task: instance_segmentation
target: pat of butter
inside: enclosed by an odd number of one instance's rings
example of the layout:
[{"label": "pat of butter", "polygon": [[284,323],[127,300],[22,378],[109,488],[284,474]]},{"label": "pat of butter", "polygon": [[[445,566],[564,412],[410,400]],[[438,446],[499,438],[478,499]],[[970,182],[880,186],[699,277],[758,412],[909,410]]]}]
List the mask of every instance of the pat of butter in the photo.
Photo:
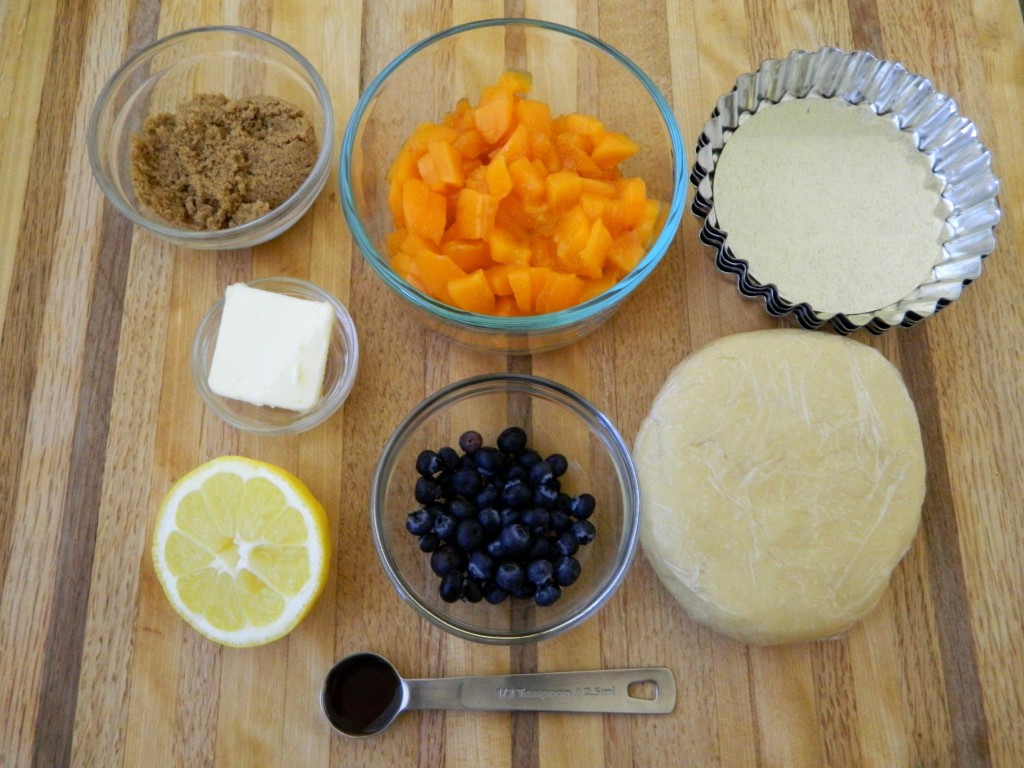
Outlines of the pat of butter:
[{"label": "pat of butter", "polygon": [[260,406],[269,406],[304,412],[314,407],[320,399],[334,314],[329,303],[303,299],[253,288],[237,282],[226,289],[224,308],[208,380],[209,386],[216,394]]}]

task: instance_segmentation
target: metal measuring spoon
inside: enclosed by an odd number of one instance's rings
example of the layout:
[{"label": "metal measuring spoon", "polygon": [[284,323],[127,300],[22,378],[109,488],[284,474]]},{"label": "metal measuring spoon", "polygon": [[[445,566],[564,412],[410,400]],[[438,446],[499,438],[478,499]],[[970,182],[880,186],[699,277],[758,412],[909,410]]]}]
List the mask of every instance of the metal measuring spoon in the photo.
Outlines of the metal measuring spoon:
[{"label": "metal measuring spoon", "polygon": [[[404,711],[422,709],[658,714],[670,713],[675,703],[675,684],[672,672],[664,667],[422,679],[403,679],[388,660],[374,653],[356,653],[337,662],[328,673],[321,691],[321,707],[330,724],[346,736],[363,737],[382,732]],[[634,696],[629,690],[640,685],[648,696]]]}]

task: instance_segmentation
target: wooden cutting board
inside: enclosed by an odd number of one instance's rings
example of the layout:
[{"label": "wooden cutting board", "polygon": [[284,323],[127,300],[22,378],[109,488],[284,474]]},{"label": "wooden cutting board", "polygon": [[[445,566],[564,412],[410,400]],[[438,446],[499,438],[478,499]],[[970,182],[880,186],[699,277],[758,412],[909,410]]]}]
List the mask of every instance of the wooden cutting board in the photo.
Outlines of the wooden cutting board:
[{"label": "wooden cutting board", "polygon": [[[1024,21],[1014,0],[830,0],[796,3],[768,0],[650,0],[646,2],[451,0],[424,2],[140,0],[8,0],[0,17],[0,157],[4,194],[0,231],[0,766],[285,765],[290,766],[873,766],[1024,765],[1024,389],[1024,261],[1024,128]],[[993,153],[1005,217],[984,275],[957,303],[913,329],[857,339],[878,349],[901,369],[917,406],[927,447],[928,489],[921,530],[877,610],[840,640],[769,648],[746,647],[695,625],[661,588],[641,554],[615,598],[584,626],[553,640],[514,649],[479,646],[446,636],[419,619],[397,596],[378,565],[369,537],[368,482],[385,437],[420,398],[465,375],[508,369],[557,378],[603,408],[630,442],[666,374],[685,354],[725,334],[779,325],[716,271],[689,212],[664,263],[612,321],[585,340],[552,354],[512,359],[453,347],[406,316],[356,253],[342,218],[334,173],[312,211],[289,233],[251,251],[204,253],[168,246],[133,228],[106,202],[89,171],[84,138],[89,113],[104,81],[125,58],[159,36],[201,24],[242,24],[277,35],[305,53],[329,85],[341,130],[363,86],[407,45],[455,23],[501,15],[544,17],[595,33],[634,59],[667,95],[691,151],[717,97],[765,58],[828,44],[896,59],[954,97]],[[259,649],[229,650],[203,640],[174,615],[155,580],[148,549],[155,510],[170,483],[202,460],[235,452],[278,463],[303,478],[329,510],[337,558],[326,591],[309,618],[287,639]],[[203,408],[190,379],[188,351],[195,325],[227,283],[279,273],[309,278],[345,300],[359,328],[363,364],[350,401],[329,423],[301,437],[262,439],[236,433]],[[355,742],[332,734],[318,712],[317,688],[334,659],[361,648],[385,653],[410,677],[667,664],[675,673],[680,693],[674,713],[656,717],[414,713],[377,739]]]}]

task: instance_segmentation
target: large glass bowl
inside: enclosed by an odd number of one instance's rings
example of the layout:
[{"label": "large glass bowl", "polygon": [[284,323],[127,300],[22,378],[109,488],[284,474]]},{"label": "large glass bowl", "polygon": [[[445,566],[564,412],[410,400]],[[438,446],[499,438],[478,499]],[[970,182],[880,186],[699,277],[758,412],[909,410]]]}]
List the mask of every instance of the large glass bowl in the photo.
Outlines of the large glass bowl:
[{"label": "large glass bowl", "polygon": [[[636,548],[640,509],[639,486],[629,450],[608,418],[584,398],[564,386],[542,378],[516,374],[488,374],[453,383],[422,401],[400,424],[384,448],[373,479],[371,505],[373,538],[383,567],[400,596],[422,616],[457,637],[484,643],[511,644],[535,642],[562,633],[592,616],[611,597],[625,577]],[[459,435],[468,430],[479,431],[486,444],[494,445],[497,435],[508,426],[519,426],[527,432],[529,444],[543,456],[558,452],[567,456],[569,468],[561,479],[563,492],[572,495],[589,492],[596,498],[596,510],[590,519],[597,531],[594,541],[580,548],[576,556],[582,567],[579,581],[565,588],[555,605],[539,607],[531,599],[509,599],[497,605],[459,601],[447,604],[439,595],[439,578],[431,571],[430,556],[420,550],[417,537],[405,530],[407,514],[418,506],[413,494],[417,479],[416,460],[422,450],[453,446],[457,451]]]},{"label": "large glass bowl", "polygon": [[[191,29],[160,39],[133,56],[117,70],[102,90],[92,113],[86,138],[90,163],[97,182],[114,207],[135,224],[172,243],[196,249],[232,249],[250,247],[280,235],[302,217],[322,190],[330,169],[334,137],[334,115],[326,85],[310,63],[296,49],[268,35],[244,28],[219,26]],[[175,111],[176,107],[197,95],[207,93],[222,94],[231,99],[263,95],[280,98],[302,109],[312,122],[320,145],[317,159],[309,175],[289,198],[266,214],[238,226],[222,230],[197,231],[171,226],[139,201],[131,181],[131,140],[151,115]]]},{"label": "large glass bowl", "polygon": [[[680,130],[667,101],[646,74],[620,52],[605,43],[578,30],[545,22],[523,19],[494,19],[454,27],[417,43],[388,64],[362,94],[348,124],[342,143],[339,178],[344,212],[356,244],[376,274],[430,328],[468,346],[511,353],[536,353],[573,342],[602,324],[648,276],[664,256],[678,227],[684,205],[686,161]],[[384,177],[400,148],[415,127],[425,122],[439,122],[463,96],[475,102],[483,90],[509,68],[528,70],[534,78],[530,97],[547,102],[553,115],[581,112],[598,117],[608,129],[627,133],[641,148],[622,167],[623,174],[643,178],[648,196],[663,201],[663,223],[641,262],[614,287],[581,305],[550,314],[522,317],[498,317],[462,311],[423,294],[399,277],[389,266],[385,239],[393,227],[387,203],[388,186]]]}]

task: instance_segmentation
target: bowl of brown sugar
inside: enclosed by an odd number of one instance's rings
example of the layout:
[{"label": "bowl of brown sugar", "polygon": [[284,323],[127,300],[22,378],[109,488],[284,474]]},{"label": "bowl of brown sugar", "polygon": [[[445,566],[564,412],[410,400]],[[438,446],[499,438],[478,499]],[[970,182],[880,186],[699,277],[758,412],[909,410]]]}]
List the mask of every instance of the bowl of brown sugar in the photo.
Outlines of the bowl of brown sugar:
[{"label": "bowl of brown sugar", "polygon": [[331,101],[323,81],[311,64],[291,46],[266,34],[244,28],[219,26],[192,29],[162,38],[137,53],[117,70],[102,90],[91,116],[87,140],[90,163],[100,188],[115,207],[133,223],[166,240],[195,249],[230,249],[250,247],[280,235],[304,215],[321,191],[330,170],[334,125]]}]

